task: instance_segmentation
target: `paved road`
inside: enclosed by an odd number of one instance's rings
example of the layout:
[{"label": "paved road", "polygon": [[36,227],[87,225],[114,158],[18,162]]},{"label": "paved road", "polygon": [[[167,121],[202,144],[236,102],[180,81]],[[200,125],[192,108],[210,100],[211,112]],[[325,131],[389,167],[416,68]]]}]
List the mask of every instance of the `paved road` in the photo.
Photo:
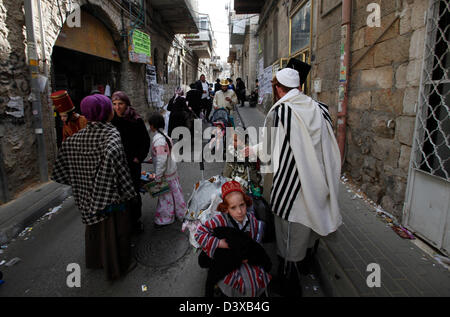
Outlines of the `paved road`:
[{"label": "paved road", "polygon": [[[134,239],[134,252],[139,266],[120,280],[113,283],[106,280],[103,270],[86,270],[84,262],[84,226],[81,222],[79,213],[71,196],[62,204],[61,209],[50,217],[43,218],[31,226],[32,230],[24,235],[16,238],[0,255],[0,263],[17,257],[22,260],[11,267],[1,266],[6,283],[0,287],[0,297],[33,296],[57,297],[61,296],[128,297],[203,297],[206,271],[198,266],[197,255],[189,244],[187,233],[181,233],[181,223],[177,222],[169,227],[157,230],[153,228],[153,220],[156,203],[148,194],[143,199],[143,220],[146,232]],[[178,168],[186,202],[190,196],[195,183],[203,177],[198,163],[179,163]],[[81,266],[81,288],[69,288],[66,283],[68,275],[67,266],[75,262]],[[263,116],[257,109],[247,107],[240,109],[246,125],[260,126]],[[309,277],[304,277],[304,296],[323,296],[321,289],[313,291],[314,286],[318,286],[318,282]],[[205,164],[205,178],[221,174],[224,163]],[[264,246],[273,260],[274,273],[277,266],[275,244],[269,244]],[[153,167],[145,164],[143,169],[151,171]],[[274,292],[269,296],[277,296]],[[148,289],[143,291],[143,285]]]},{"label": "paved road", "polygon": [[[136,269],[119,281],[111,283],[106,280],[102,270],[86,270],[84,262],[84,226],[81,222],[79,214],[72,198],[67,199],[57,213],[32,225],[32,231],[21,237],[16,238],[0,256],[0,262],[18,257],[21,261],[11,267],[1,266],[6,283],[0,287],[0,297],[9,296],[140,296],[190,297],[203,296],[203,287],[207,272],[197,265],[197,256],[188,242],[187,234],[181,233],[181,223],[177,222],[171,226],[158,231],[153,228],[153,220],[156,203],[149,195],[145,195],[143,202],[143,217],[145,232],[135,240],[135,253],[141,261]],[[178,167],[186,202],[189,198],[195,182],[202,178],[198,163],[181,163]],[[81,267],[81,288],[69,289],[66,284],[67,275],[71,274],[65,270],[70,263],[78,263]],[[205,178],[222,173],[222,163],[205,165]],[[152,166],[148,165],[143,168],[152,171]],[[147,286],[147,292],[142,291],[142,285]],[[160,250],[162,254],[155,254]]]}]

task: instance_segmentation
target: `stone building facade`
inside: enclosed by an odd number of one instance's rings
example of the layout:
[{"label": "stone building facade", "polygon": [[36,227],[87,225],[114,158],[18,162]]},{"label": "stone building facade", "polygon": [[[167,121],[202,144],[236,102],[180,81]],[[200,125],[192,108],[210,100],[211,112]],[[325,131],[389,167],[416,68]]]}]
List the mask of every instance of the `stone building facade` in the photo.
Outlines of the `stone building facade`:
[{"label": "stone building facade", "polygon": [[[86,0],[63,1],[41,0],[41,5],[44,45],[42,50],[40,20],[35,0],[34,20],[41,75],[48,74],[48,85],[41,92],[45,144],[50,174],[57,151],[57,135],[55,127],[55,116],[50,97],[51,93],[62,87],[61,74],[78,65],[72,65],[78,61],[95,61],[95,65],[86,69],[103,73],[105,68],[112,73],[112,89],[125,91],[129,95],[133,105],[144,117],[156,110],[149,97],[149,84],[147,79],[146,64],[130,62],[128,56],[128,27],[136,27],[150,35],[152,62],[156,69],[156,80],[161,89],[161,103],[167,103],[177,86],[187,87],[198,75],[198,57],[180,34],[198,32],[193,2],[189,0],[176,0],[174,4],[178,9],[168,8],[162,1],[130,1],[130,5],[123,6],[124,1]],[[24,1],[8,0],[0,0],[0,183],[0,203],[13,199],[23,191],[39,182],[39,171],[36,138],[34,134],[32,109],[29,97],[31,92],[30,75],[27,59],[27,41],[24,8]],[[108,61],[89,54],[74,52],[58,46],[57,42],[65,36],[63,28],[76,8],[92,17],[110,34],[114,48],[111,53],[121,62]],[[10,114],[16,104],[23,104],[23,116],[16,117]],[[84,95],[88,95],[91,87],[85,87]],[[73,97],[75,105],[79,106],[77,97]],[[179,23],[180,16],[185,23]],[[144,3],[144,8],[138,5]],[[82,19],[80,31],[83,27]]]},{"label": "stone building facade", "polygon": [[[348,117],[345,164],[344,169],[372,200],[397,216],[401,218],[404,205],[415,122],[415,107],[418,101],[418,97],[424,50],[425,28],[425,16],[429,1],[418,0],[414,1],[380,1],[380,27],[367,26],[367,19],[370,13],[366,10],[371,1],[354,1],[352,18],[350,80],[348,106]],[[339,70],[340,60],[339,50],[341,43],[341,7],[330,8],[327,13],[324,9],[317,24],[317,34],[316,53],[312,78],[322,78],[322,92],[317,95],[320,100],[336,108],[338,102],[339,72],[334,72],[330,77],[330,69]]]},{"label": "stone building facade", "polygon": [[[346,74],[349,81],[344,162],[343,171],[347,173],[375,203],[380,205],[387,211],[402,219],[408,203],[407,190],[413,157],[414,135],[417,119],[417,113],[425,52],[435,47],[425,47],[425,42],[430,40],[426,30],[430,23],[426,16],[426,12],[433,12],[442,20],[449,16],[445,1],[425,0],[406,0],[392,1],[357,0],[352,2],[351,18],[350,61]],[[257,2],[252,6],[242,0],[235,0],[236,14],[259,14],[259,26],[257,31],[258,47],[257,61],[262,61],[264,67],[283,67],[289,58],[297,58],[312,64],[312,70],[305,89],[307,94],[329,105],[336,126],[338,121],[340,99],[339,90],[341,77],[342,19],[342,0],[293,0],[287,1],[269,0]],[[266,110],[271,104],[272,98],[269,93],[259,107]],[[441,35],[445,38],[441,44],[448,46],[448,28],[443,25]],[[439,96],[443,104],[448,99],[448,86],[444,87]],[[447,73],[441,83],[448,77],[448,56],[443,55],[441,68],[447,67]],[[448,123],[437,125],[448,139],[449,128]],[[370,21],[375,22],[371,15],[379,19],[380,26],[373,26]],[[378,4],[379,15],[369,5]],[[442,165],[449,164],[444,157],[441,161]],[[448,175],[443,179],[449,181]],[[448,157],[448,142],[446,146]]]}]

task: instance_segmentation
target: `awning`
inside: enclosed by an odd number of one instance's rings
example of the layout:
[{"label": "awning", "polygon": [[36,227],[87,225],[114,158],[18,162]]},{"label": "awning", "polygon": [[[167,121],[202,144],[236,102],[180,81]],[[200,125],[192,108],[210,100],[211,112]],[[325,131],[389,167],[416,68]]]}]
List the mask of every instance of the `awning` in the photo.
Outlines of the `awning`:
[{"label": "awning", "polygon": [[103,23],[93,16],[82,10],[81,13],[81,28],[73,27],[72,28],[65,24],[61,31],[55,44],[57,46],[92,55],[117,62],[121,62],[118,52],[111,35],[109,31]]},{"label": "awning", "polygon": [[197,33],[199,32],[196,21],[199,18],[193,8],[192,4],[193,0],[173,0],[169,1],[165,0],[151,0],[150,4],[161,16],[163,20],[165,25],[172,29],[175,34],[182,34]]},{"label": "awning", "polygon": [[260,13],[262,8],[265,4],[265,0],[234,0],[234,9],[237,15],[238,14],[251,14]]}]

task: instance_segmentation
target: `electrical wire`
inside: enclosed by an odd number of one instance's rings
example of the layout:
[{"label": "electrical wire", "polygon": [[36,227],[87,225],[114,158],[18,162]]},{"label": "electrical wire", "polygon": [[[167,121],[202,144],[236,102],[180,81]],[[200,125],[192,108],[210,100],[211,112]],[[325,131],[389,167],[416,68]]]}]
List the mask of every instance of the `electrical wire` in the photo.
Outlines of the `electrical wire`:
[{"label": "electrical wire", "polygon": [[59,0],[57,0],[57,4],[61,19],[61,25],[63,26],[65,22],[65,18],[64,20],[61,9],[61,5]]}]

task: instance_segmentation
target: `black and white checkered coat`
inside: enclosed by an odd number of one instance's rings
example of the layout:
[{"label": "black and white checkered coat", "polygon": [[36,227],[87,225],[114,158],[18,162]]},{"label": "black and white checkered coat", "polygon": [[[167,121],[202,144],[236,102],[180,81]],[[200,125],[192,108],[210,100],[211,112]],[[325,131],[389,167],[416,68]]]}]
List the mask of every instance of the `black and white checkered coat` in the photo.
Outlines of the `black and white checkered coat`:
[{"label": "black and white checkered coat", "polygon": [[127,201],[137,195],[134,189],[119,132],[111,123],[90,122],[86,128],[69,138],[63,143],[55,164],[52,179],[57,182],[71,186],[76,203],[81,212],[82,222],[88,225],[93,225],[107,218],[99,212],[111,205]]}]

